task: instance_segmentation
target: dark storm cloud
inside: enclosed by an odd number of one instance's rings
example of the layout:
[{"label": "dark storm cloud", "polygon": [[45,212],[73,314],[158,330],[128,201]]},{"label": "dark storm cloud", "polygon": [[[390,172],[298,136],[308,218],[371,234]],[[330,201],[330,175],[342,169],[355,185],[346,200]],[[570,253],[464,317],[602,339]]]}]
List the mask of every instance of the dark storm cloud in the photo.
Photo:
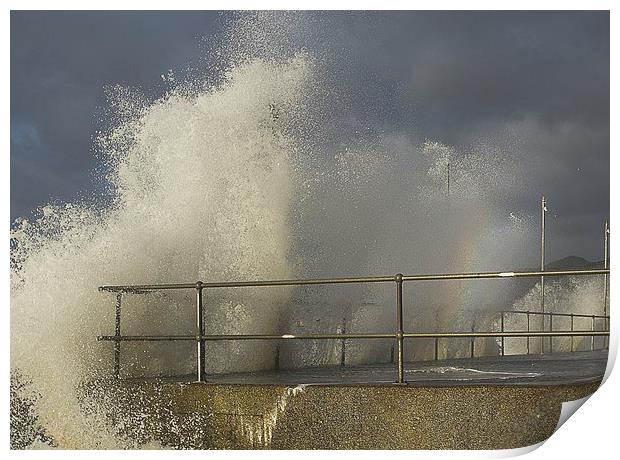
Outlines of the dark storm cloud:
[{"label": "dark storm cloud", "polygon": [[365,90],[381,94],[387,86],[397,89],[391,101],[399,105],[395,113],[409,117],[413,112],[424,130],[445,137],[456,137],[482,122],[520,119],[533,115],[548,123],[573,119],[588,124],[609,122],[609,21],[607,13],[515,12],[487,12],[403,12],[399,13],[366,13],[367,19],[354,21],[344,15],[335,22],[344,32],[334,34],[346,44],[348,58],[343,59],[347,66],[353,66],[361,73],[373,75],[381,84],[365,79]]},{"label": "dark storm cloud", "polygon": [[[525,166],[530,181],[509,205],[523,209],[534,208],[541,192],[549,195],[563,243],[549,250],[559,256],[575,247],[580,255],[597,258],[600,225],[609,212],[609,13],[601,12],[308,12],[283,14],[297,23],[282,36],[270,32],[293,48],[305,48],[325,60],[338,90],[339,103],[329,115],[334,137],[361,127],[380,133],[401,133],[417,141],[429,138],[463,148],[506,131],[516,138],[516,155]],[[47,13],[13,12],[11,22],[11,219],[24,214],[53,197],[70,199],[92,188],[92,136],[98,124],[95,115],[103,103],[103,87],[115,84],[151,88],[155,94],[164,90],[159,75],[170,69],[179,70],[210,58],[201,54],[199,37],[211,35],[224,25],[217,13],[137,12]]]},{"label": "dark storm cloud", "polygon": [[213,29],[211,25],[216,15],[208,13],[89,12],[12,12],[11,20],[11,219],[29,214],[32,209],[53,199],[72,199],[93,187],[91,172],[96,163],[92,154],[94,129],[101,127],[97,115],[105,104],[103,87],[118,84],[151,88],[162,92],[160,74],[191,63],[199,54],[199,38]]},{"label": "dark storm cloud", "polygon": [[[410,54],[411,96],[432,106],[433,110],[452,115],[457,124],[462,124],[462,119],[467,118],[470,123],[482,120],[495,120],[526,116],[532,112],[550,122],[574,118],[592,122],[599,122],[606,119],[605,108],[608,104],[609,42],[609,30],[604,16],[569,13],[470,13],[459,15],[449,15],[431,30],[427,22],[419,37],[417,51]],[[428,38],[433,29],[439,40]]]},{"label": "dark storm cloud", "polygon": [[510,198],[507,208],[529,210],[535,216],[540,194],[547,194],[551,211],[549,233],[557,240],[548,245],[550,257],[561,257],[572,251],[591,258],[601,258],[602,223],[609,213],[609,15],[605,12],[402,12],[386,13],[338,14],[328,20],[335,41],[344,44],[333,59],[343,65],[339,75],[354,74],[348,77],[350,100],[342,108],[343,126],[347,125],[350,113],[354,113],[357,121],[387,132],[407,133],[417,140],[428,138],[457,146],[462,152],[482,140],[493,140],[503,136],[512,139],[512,145],[503,146],[520,164],[528,180],[518,194]]}]

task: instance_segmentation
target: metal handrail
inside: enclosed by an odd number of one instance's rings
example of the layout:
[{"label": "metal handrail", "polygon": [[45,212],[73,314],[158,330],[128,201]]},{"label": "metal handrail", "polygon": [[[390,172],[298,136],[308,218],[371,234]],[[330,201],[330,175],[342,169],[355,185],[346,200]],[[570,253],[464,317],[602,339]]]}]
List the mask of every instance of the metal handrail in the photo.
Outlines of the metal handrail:
[{"label": "metal handrail", "polygon": [[[393,333],[368,334],[303,334],[299,335],[293,334],[272,335],[266,334],[225,334],[197,336],[193,335],[154,335],[124,336],[97,336],[98,341],[192,341],[196,340],[215,341],[242,340],[278,340],[282,339],[305,340],[328,339],[388,339],[393,338],[397,335]],[[476,338],[513,337],[543,337],[590,336],[609,336],[608,331],[577,330],[579,331],[508,331],[502,332],[498,331],[484,332],[443,332],[421,333],[403,333],[403,337],[408,338]]]},{"label": "metal handrail", "polygon": [[[592,270],[530,271],[487,272],[428,274],[400,275],[403,281],[465,280],[470,279],[493,279],[548,276],[546,277],[577,275],[575,276],[606,274],[610,273],[610,269],[596,269]],[[271,286],[284,286],[330,284],[378,283],[385,282],[394,282],[399,275],[391,276],[365,277],[349,277],[305,279],[265,280],[214,282],[201,282],[202,288],[260,287]],[[117,285],[106,285],[99,287],[99,291],[118,292],[130,292],[134,293],[158,290],[191,289],[196,288],[196,283],[178,283],[174,284]]]},{"label": "metal handrail", "polygon": [[[503,329],[504,314],[522,314],[526,315],[527,321],[527,330],[530,331],[530,315],[534,315],[543,316],[543,323],[545,317],[549,316],[549,327],[552,332],[553,330],[553,317],[569,317],[571,321],[570,324],[570,331],[574,332],[574,318],[584,318],[591,319],[591,331],[595,331],[595,323],[596,319],[605,319],[605,327],[608,327],[609,315],[584,314],[553,312],[538,312],[526,310],[508,310],[502,312],[502,331]],[[549,341],[550,352],[553,352],[553,343],[552,336],[550,336]],[[530,341],[528,335],[527,340],[527,354],[530,354]],[[571,336],[571,351],[574,351],[574,337]],[[594,335],[591,336],[591,349],[594,349]],[[504,352],[504,343],[502,338],[502,355]],[[542,350],[544,354],[544,341],[542,344]]]},{"label": "metal handrail", "polygon": [[[115,336],[99,336],[97,340],[114,342],[114,375],[118,379],[120,372],[120,341],[174,341],[181,340],[197,342],[197,381],[202,382],[205,376],[205,341],[226,340],[334,339],[395,339],[397,348],[397,383],[404,384],[404,368],[403,351],[405,338],[435,338],[435,352],[437,356],[437,339],[442,338],[472,338],[472,357],[474,348],[473,337],[502,337],[502,356],[504,352],[504,337],[527,337],[529,354],[529,337],[584,336],[591,336],[593,341],[595,336],[609,336],[609,331],[594,331],[594,315],[585,315],[593,318],[592,331],[529,331],[529,313],[528,317],[528,331],[504,332],[504,312],[501,312],[501,331],[481,332],[473,332],[412,333],[404,331],[403,318],[402,285],[407,281],[463,280],[513,278],[547,276],[579,276],[609,274],[609,269],[586,270],[536,271],[459,273],[453,274],[425,274],[409,275],[397,274],[393,276],[333,278],[281,280],[206,282],[167,284],[100,286],[99,291],[117,292],[115,324]],[[392,333],[371,333],[305,334],[301,335],[289,334],[278,335],[258,334],[207,335],[204,330],[203,305],[202,289],[216,288],[282,286],[333,284],[396,282],[396,331]],[[144,293],[152,290],[196,289],[196,331],[194,335],[183,335],[121,336],[121,301],[123,293]],[[509,311],[516,314],[521,311]]]},{"label": "metal handrail", "polygon": [[519,314],[539,315],[550,316],[559,316],[581,318],[603,318],[608,319],[611,317],[608,315],[584,314],[571,313],[553,312],[541,312],[522,310],[506,310],[502,312],[506,314],[512,313]]}]

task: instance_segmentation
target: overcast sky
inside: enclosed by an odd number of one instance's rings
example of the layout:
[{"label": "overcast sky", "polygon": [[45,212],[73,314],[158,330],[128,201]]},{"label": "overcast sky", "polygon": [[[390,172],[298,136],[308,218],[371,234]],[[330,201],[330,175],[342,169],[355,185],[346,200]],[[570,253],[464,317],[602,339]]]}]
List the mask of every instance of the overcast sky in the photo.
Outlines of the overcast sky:
[{"label": "overcast sky", "polygon": [[[298,13],[301,25],[286,40],[317,54],[330,55],[335,75],[348,90],[347,113],[354,121],[341,116],[334,126],[341,130],[358,122],[385,132],[404,133],[420,139],[436,139],[449,144],[464,145],[508,127],[519,133],[525,160],[537,165],[532,180],[516,200],[518,206],[535,206],[542,192],[548,195],[557,218],[558,236],[566,244],[557,246],[558,257],[574,247],[573,253],[600,261],[602,224],[609,212],[609,14],[605,12],[424,12],[346,13]],[[117,84],[145,88],[156,97],[167,88],[159,75],[209,63],[202,38],[217,34],[224,27],[227,13],[203,12],[12,12],[11,17],[11,221],[20,216],[30,217],[33,210],[51,200],[68,201],[91,194],[98,188],[92,172],[97,162],[92,152],[95,129],[101,128],[105,86]]]}]

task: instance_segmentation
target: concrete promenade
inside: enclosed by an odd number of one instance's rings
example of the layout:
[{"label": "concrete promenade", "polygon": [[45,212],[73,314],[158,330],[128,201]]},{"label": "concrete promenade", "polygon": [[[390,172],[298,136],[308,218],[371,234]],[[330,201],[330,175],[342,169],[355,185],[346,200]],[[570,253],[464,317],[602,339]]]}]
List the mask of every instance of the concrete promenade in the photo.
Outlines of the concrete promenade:
[{"label": "concrete promenade", "polygon": [[319,368],[210,376],[210,383],[194,383],[189,379],[122,380],[109,389],[119,411],[114,418],[140,421],[135,427],[125,421],[122,429],[129,438],[158,443],[170,448],[219,449],[496,449],[522,447],[542,441],[552,434],[557,424],[562,402],[583,398],[596,390],[604,374],[607,354],[603,351],[543,355],[513,356],[406,363],[408,385],[392,385],[395,373],[392,365],[361,366],[352,368]]}]

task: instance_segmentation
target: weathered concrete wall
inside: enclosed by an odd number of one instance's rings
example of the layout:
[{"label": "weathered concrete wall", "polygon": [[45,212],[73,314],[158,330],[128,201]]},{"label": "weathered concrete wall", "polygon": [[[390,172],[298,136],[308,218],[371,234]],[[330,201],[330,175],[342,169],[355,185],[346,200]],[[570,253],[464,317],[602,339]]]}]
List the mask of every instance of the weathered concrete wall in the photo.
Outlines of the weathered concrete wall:
[{"label": "weathered concrete wall", "polygon": [[155,441],[171,448],[220,449],[494,449],[522,447],[545,440],[554,432],[563,401],[579,399],[595,391],[599,383],[537,386],[438,386],[354,385],[289,387],[270,385],[228,385],[224,384],[124,382],[112,389],[110,393],[124,413],[112,414],[111,419],[123,427],[118,431],[139,442]]}]

